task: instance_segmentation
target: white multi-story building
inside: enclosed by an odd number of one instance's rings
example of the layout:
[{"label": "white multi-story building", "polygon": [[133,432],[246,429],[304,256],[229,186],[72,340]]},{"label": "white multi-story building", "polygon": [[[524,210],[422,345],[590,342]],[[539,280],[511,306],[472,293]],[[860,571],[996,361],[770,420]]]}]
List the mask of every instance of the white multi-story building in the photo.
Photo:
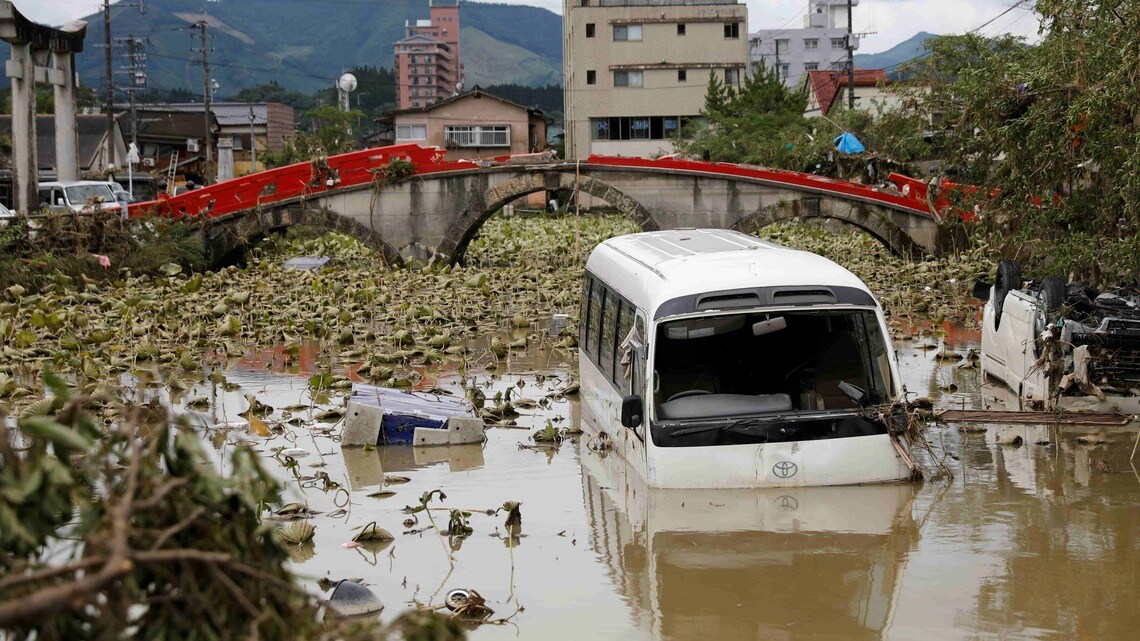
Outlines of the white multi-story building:
[{"label": "white multi-story building", "polygon": [[[809,72],[815,70],[844,69],[847,61],[848,3],[858,7],[858,0],[810,0],[802,28],[761,30],[749,35],[749,55],[752,73],[762,65],[778,70],[787,87],[802,86]],[[853,36],[853,47],[858,49],[858,38]]]},{"label": "white multi-story building", "polygon": [[747,6],[739,0],[564,0],[564,56],[565,150],[567,158],[586,158],[590,153],[629,156],[649,156],[673,151],[672,139],[688,120],[701,115],[711,73],[726,85],[737,86],[748,67]]}]

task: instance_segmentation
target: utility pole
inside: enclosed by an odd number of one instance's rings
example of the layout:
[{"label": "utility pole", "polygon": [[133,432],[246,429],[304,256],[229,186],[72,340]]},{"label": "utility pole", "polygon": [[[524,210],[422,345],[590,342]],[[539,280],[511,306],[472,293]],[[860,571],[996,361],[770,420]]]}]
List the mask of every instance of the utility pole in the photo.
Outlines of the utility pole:
[{"label": "utility pole", "polygon": [[208,52],[209,51],[207,29],[207,22],[204,18],[198,22],[194,26],[198,28],[201,47],[203,76],[204,104],[205,111],[204,116],[204,128],[205,136],[204,140],[206,157],[205,168],[203,179],[205,186],[214,183],[213,168],[213,154],[211,144],[212,137],[211,116],[211,91]]},{"label": "utility pole", "polygon": [[855,106],[855,79],[853,56],[854,49],[853,34],[853,9],[852,0],[847,0],[847,37],[846,41],[847,49],[848,92],[849,109],[854,110]]},{"label": "utility pole", "polygon": [[126,40],[128,51],[129,95],[129,110],[131,121],[131,143],[137,146],[137,135],[138,129],[136,108],[137,96],[139,89],[139,80],[143,73],[140,67],[141,56],[138,48],[142,42],[131,33]]},{"label": "utility pole", "polygon": [[108,167],[117,167],[114,137],[114,88],[112,72],[112,65],[110,0],[103,0],[104,44],[105,48],[106,100],[107,122],[106,143],[108,150]]}]

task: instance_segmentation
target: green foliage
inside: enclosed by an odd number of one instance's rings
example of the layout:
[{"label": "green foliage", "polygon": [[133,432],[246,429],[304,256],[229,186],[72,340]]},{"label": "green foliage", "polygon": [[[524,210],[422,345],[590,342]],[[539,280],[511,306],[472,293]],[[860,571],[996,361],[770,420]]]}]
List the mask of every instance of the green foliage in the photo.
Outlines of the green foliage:
[{"label": "green foliage", "polygon": [[307,111],[302,120],[302,129],[297,131],[288,139],[280,152],[271,152],[266,155],[265,162],[270,167],[277,167],[302,162],[307,162],[351,151],[355,146],[355,140],[352,131],[358,120],[364,117],[363,113],[356,111],[345,112],[335,106],[325,105]]},{"label": "green foliage", "polygon": [[695,120],[683,130],[675,141],[680,152],[696,157],[706,157],[711,160],[783,167],[795,162],[794,149],[796,140],[808,130],[807,123],[802,115],[807,98],[801,92],[791,90],[783,86],[775,71],[762,68],[745,80],[738,91],[724,86],[714,73],[710,73],[703,120]]},{"label": "green foliage", "polygon": [[[6,229],[0,229],[0,286],[19,284],[35,288],[53,282],[59,274],[75,279],[99,280],[123,275],[124,271],[138,275],[159,274],[162,266],[174,262],[188,271],[202,269],[205,265],[205,251],[197,229],[190,225],[159,218],[124,221],[116,214],[98,214],[90,216],[48,216],[36,219],[34,229],[29,218],[8,221]],[[112,268],[103,268],[98,261],[98,255],[108,256]]]},{"label": "green foliage", "polygon": [[963,208],[980,203],[984,216],[974,233],[999,247],[1001,253],[1027,262],[1033,275],[1072,275],[1095,282],[1119,283],[1134,279],[1140,262],[1140,84],[1135,81],[1135,61],[1124,53],[1140,49],[1140,4],[1091,4],[1074,0],[1040,0],[1035,4],[1045,30],[1040,43],[1032,47],[1013,37],[990,39],[973,35],[936,38],[927,42],[929,57],[912,66],[908,73],[931,84],[927,105],[945,114],[955,133],[949,143],[949,161],[965,182],[986,186],[964,197]]}]

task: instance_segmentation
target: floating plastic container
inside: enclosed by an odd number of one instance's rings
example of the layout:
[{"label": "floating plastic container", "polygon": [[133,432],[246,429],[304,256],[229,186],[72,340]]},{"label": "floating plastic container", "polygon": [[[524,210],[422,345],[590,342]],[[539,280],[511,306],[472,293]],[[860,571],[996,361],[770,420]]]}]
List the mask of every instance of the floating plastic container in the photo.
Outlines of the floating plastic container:
[{"label": "floating plastic container", "polygon": [[484,424],[473,405],[465,399],[422,392],[411,392],[390,388],[356,383],[353,387],[348,404],[345,428],[342,437],[342,445],[414,445],[418,446],[460,444],[481,442],[484,437]]}]

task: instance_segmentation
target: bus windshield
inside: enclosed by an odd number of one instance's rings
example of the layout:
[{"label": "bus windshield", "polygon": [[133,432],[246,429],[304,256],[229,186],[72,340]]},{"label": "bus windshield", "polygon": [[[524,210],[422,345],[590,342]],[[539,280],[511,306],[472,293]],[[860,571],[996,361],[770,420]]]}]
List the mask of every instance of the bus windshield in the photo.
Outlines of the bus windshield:
[{"label": "bus windshield", "polygon": [[695,317],[661,323],[657,330],[655,353],[655,415],[658,423],[677,424],[748,417],[781,416],[857,409],[862,405],[887,402],[891,397],[890,369],[886,343],[875,312],[867,310],[796,310]]}]

